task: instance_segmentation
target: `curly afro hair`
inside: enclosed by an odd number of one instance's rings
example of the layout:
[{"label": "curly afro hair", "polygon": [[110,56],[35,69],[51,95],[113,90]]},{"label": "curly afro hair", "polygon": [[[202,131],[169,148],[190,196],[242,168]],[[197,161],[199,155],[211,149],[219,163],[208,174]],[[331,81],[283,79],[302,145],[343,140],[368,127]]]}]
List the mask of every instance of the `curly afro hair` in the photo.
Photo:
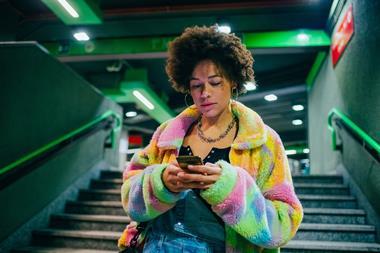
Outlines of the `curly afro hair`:
[{"label": "curly afro hair", "polygon": [[166,71],[173,88],[177,91],[184,93],[189,92],[189,84],[192,72],[196,65],[201,61],[207,59],[211,60],[217,67],[223,76],[233,83],[237,85],[237,89],[239,93],[244,93],[245,89],[243,84],[249,81],[254,82],[253,59],[251,52],[242,44],[240,38],[232,34],[223,33],[218,31],[217,25],[209,27],[199,27],[197,26],[186,28],[182,35],[169,43],[168,52],[169,54],[166,65]]}]

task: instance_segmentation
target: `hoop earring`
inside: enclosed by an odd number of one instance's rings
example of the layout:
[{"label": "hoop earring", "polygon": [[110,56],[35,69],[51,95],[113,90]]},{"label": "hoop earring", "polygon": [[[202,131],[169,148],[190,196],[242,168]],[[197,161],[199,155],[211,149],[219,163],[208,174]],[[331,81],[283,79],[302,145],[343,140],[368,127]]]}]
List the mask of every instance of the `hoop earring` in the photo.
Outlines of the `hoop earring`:
[{"label": "hoop earring", "polygon": [[[186,93],[184,100],[185,101],[185,105],[188,107],[190,107],[189,103],[188,102],[189,93]],[[190,103],[191,105],[195,103],[193,101],[192,100]]]},{"label": "hoop earring", "polygon": [[239,94],[239,92],[237,88],[235,87],[231,89],[233,90],[231,91],[232,95],[232,99],[237,101]]}]

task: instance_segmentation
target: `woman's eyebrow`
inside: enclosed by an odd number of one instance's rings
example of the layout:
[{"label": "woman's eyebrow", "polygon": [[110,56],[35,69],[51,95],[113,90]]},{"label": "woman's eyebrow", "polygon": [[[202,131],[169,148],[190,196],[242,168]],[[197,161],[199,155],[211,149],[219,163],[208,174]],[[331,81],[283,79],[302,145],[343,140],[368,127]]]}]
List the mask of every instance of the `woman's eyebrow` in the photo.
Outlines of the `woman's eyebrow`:
[{"label": "woman's eyebrow", "polygon": [[[216,74],[214,75],[208,76],[208,79],[216,77],[222,77],[220,75]],[[190,81],[193,80],[199,80],[199,79],[195,77],[191,77]]]}]

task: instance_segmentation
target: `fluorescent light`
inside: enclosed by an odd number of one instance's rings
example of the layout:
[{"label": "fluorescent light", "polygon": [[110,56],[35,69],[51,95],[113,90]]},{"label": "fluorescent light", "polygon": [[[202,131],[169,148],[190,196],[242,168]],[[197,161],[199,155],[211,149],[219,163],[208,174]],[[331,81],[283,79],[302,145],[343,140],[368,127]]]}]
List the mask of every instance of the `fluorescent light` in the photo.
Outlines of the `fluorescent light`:
[{"label": "fluorescent light", "polygon": [[218,26],[218,31],[223,33],[227,33],[227,34],[231,32],[231,27],[227,25],[220,25],[222,26]]},{"label": "fluorescent light", "polygon": [[302,125],[303,123],[303,121],[299,119],[296,119],[292,121],[292,124],[295,125]]},{"label": "fluorescent light", "polygon": [[79,15],[73,7],[65,0],[57,0],[64,8],[73,18],[79,18]]},{"label": "fluorescent light", "polygon": [[304,106],[299,104],[295,105],[293,105],[292,108],[294,111],[300,111],[304,110]]},{"label": "fluorescent light", "polygon": [[303,153],[307,154],[311,151],[307,148],[305,148],[304,150],[303,148]]},{"label": "fluorescent light", "polygon": [[90,39],[88,35],[84,32],[78,32],[73,35],[75,39],[77,39],[79,41],[88,41]]},{"label": "fluorescent light", "polygon": [[277,100],[277,96],[273,94],[268,94],[270,95],[267,95],[263,98],[268,101],[273,101]]},{"label": "fluorescent light", "polygon": [[130,111],[125,114],[127,118],[128,117],[133,117],[137,116],[137,112],[133,111]]},{"label": "fluorescent light", "polygon": [[297,153],[297,151],[295,150],[285,150],[286,155],[293,155]]},{"label": "fluorescent light", "polygon": [[244,84],[245,87],[247,91],[249,91],[256,90],[257,87],[256,86],[253,82],[248,82]]},{"label": "fluorescent light", "polygon": [[133,95],[143,103],[148,109],[153,110],[155,108],[153,104],[144,96],[139,92],[139,91],[135,90],[133,91]]}]

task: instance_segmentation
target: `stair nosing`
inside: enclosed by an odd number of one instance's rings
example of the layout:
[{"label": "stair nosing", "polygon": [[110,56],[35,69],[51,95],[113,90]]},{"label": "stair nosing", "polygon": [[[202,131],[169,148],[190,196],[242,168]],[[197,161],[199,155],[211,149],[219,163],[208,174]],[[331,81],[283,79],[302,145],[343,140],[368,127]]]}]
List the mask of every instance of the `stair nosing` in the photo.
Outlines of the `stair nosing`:
[{"label": "stair nosing", "polygon": [[352,232],[369,232],[374,233],[376,230],[374,226],[372,225],[351,224],[335,224],[315,223],[302,223],[298,231],[336,231],[343,232],[343,231],[347,232],[351,231]]},{"label": "stair nosing", "polygon": [[314,175],[294,175],[292,176],[293,180],[295,178],[342,178],[342,175],[326,175],[320,174],[316,174]]},{"label": "stair nosing", "polygon": [[57,229],[51,229],[45,228],[47,229],[41,229],[35,230],[34,229],[33,234],[37,235],[46,236],[52,236],[65,237],[78,238],[99,239],[114,240],[119,238],[121,232],[104,231],[96,230],[79,230]]},{"label": "stair nosing", "polygon": [[54,247],[50,247],[32,246],[28,246],[24,247],[21,247],[13,249],[16,251],[24,251],[35,252],[37,249],[37,252],[63,252],[68,253],[72,252],[83,253],[115,253],[115,251],[104,250],[94,249],[74,248]]},{"label": "stair nosing", "polygon": [[120,189],[80,189],[80,192],[92,193],[107,194],[117,195],[121,195],[121,193]]},{"label": "stair nosing", "polygon": [[308,200],[346,200],[350,201],[352,200],[356,200],[356,198],[350,195],[325,195],[317,194],[319,195],[311,194],[297,194],[298,197],[301,201],[301,199]]},{"label": "stair nosing", "polygon": [[98,206],[105,207],[103,206],[112,207],[122,207],[122,205],[120,201],[78,201],[70,200],[66,202],[66,204],[73,205],[81,205],[94,206]]},{"label": "stair nosing", "polygon": [[131,219],[127,216],[113,215],[103,215],[83,214],[74,214],[64,213],[60,213],[58,214],[53,214],[51,217],[55,219],[75,220],[80,221],[85,221],[106,222],[117,222],[125,224],[126,222],[129,223]]},{"label": "stair nosing", "polygon": [[362,209],[334,208],[303,208],[304,214],[319,214],[338,215],[356,215],[365,216],[366,214],[364,210]]},{"label": "stair nosing", "polygon": [[374,248],[380,250],[380,244],[376,243],[349,242],[335,241],[324,241],[316,240],[318,241],[308,240],[292,240],[285,245],[281,247],[284,248],[290,249],[294,248],[298,249],[325,250],[330,250],[347,251],[358,252],[356,251],[360,250],[364,251],[369,249],[367,248]]},{"label": "stair nosing", "polygon": [[337,189],[348,189],[348,187],[343,184],[328,184],[310,183],[312,184],[306,183],[293,183],[294,187],[297,188],[313,188],[311,189],[320,188]]},{"label": "stair nosing", "polygon": [[97,182],[112,183],[121,183],[124,181],[121,179],[116,178],[112,179],[106,179],[102,178],[104,179],[92,179],[92,181]]}]

